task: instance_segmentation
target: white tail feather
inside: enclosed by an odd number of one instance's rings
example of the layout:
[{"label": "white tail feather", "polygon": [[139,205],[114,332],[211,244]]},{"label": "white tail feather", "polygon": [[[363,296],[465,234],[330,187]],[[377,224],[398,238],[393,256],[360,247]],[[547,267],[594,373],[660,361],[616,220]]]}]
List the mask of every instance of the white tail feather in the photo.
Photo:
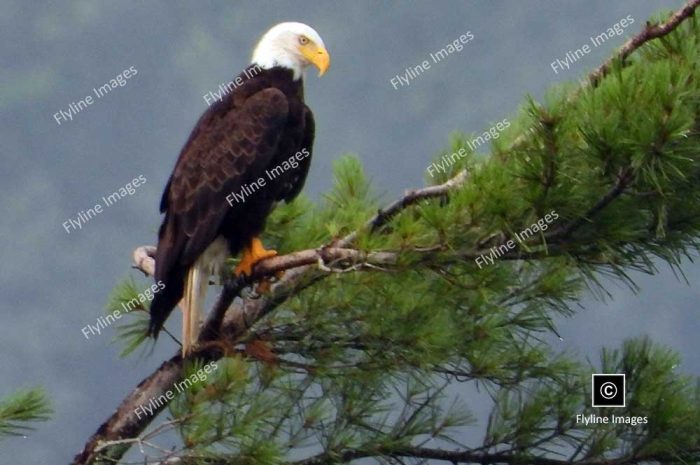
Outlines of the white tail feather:
[{"label": "white tail feather", "polygon": [[198,338],[208,284],[208,273],[205,266],[201,260],[197,260],[188,273],[185,286],[183,316],[182,352],[184,357],[187,355]]},{"label": "white tail feather", "polygon": [[188,272],[185,284],[184,294],[180,303],[183,313],[182,347],[183,357],[187,355],[197,341],[199,334],[210,275],[219,275],[223,267],[225,259],[229,254],[227,242],[222,237],[217,237],[198,258]]}]

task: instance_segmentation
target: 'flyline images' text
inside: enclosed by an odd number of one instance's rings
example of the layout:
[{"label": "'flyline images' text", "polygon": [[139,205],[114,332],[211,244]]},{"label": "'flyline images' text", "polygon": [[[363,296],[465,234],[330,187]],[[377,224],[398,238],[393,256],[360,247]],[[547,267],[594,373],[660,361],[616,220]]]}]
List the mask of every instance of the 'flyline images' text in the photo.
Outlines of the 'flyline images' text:
[{"label": "'flyline images' text", "polygon": [[426,59],[417,65],[405,68],[404,73],[395,75],[389,81],[395,90],[401,87],[410,86],[411,82],[419,77],[429,69],[431,68],[431,63],[436,64],[444,60],[452,54],[461,52],[464,48],[464,46],[473,40],[474,36],[470,30],[459,36],[459,38],[454,40],[438,51],[433,52],[429,52],[430,61]]},{"label": "'flyline images' text", "polygon": [[76,231],[83,228],[86,223],[123,198],[133,195],[138,187],[144,185],[147,180],[143,174],[139,176],[110,194],[102,197],[102,203],[98,203],[86,210],[81,210],[76,214],[75,218],[71,217],[62,223],[63,227],[68,235],[72,231]]},{"label": "'flyline images' text", "polygon": [[[87,95],[83,98],[69,103],[66,112],[62,109],[52,115],[59,127],[63,122],[72,121],[77,114],[86,109],[100,99],[104,97],[118,87],[123,87],[127,84],[128,80],[138,74],[138,71],[133,65],[104,84],[98,87],[92,89],[93,93]],[[92,97],[94,93],[95,98]]]},{"label": "'flyline images' text", "polygon": [[[635,21],[631,15],[627,15],[627,17],[623,18],[619,21],[600,34],[588,38],[594,47],[598,47],[617,36],[621,35],[628,26],[632,25]],[[562,60],[558,58],[553,62],[550,65],[556,75],[565,68],[569,70],[572,64],[591,52],[593,49],[586,43],[573,51],[568,50]]]}]

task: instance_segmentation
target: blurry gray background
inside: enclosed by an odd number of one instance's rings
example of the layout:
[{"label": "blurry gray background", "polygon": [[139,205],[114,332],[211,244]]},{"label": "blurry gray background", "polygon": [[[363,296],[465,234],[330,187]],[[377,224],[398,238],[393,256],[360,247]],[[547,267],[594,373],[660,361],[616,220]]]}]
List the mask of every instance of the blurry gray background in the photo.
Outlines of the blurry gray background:
[{"label": "blurry gray background", "polygon": [[[681,0],[556,1],[346,2],[129,2],[0,0],[0,193],[0,253],[3,265],[0,274],[0,396],[34,384],[45,386],[55,405],[55,416],[27,438],[11,438],[0,442],[0,464],[56,464],[68,462],[129,390],[176,350],[173,342],[163,336],[150,358],[119,360],[111,329],[86,341],[80,329],[104,313],[104,305],[113,286],[130,273],[143,285],[148,282],[129,269],[134,246],[156,243],[159,197],[180,149],[206,104],[201,96],[234,76],[247,64],[254,43],[269,26],[286,19],[307,22],[321,34],[332,57],[331,71],[320,80],[311,72],[306,80],[307,101],[316,114],[317,134],[313,164],[305,191],[314,199],[330,187],[331,162],[345,152],[359,154],[377,190],[390,200],[405,188],[422,185],[426,165],[446,145],[451,131],[480,132],[513,112],[527,92],[539,98],[552,83],[581,78],[640,27],[652,12],[679,7]],[[637,296],[615,283],[608,286],[614,297],[602,303],[587,296],[578,315],[559,324],[563,342],[552,338],[555,348],[595,359],[600,346],[618,346],[624,338],[645,334],[683,354],[680,371],[700,375],[697,335],[700,330],[697,313],[699,266],[688,263],[683,267],[691,286],[677,279],[666,267],[656,277],[634,275],[642,290]],[[453,54],[404,87],[395,90],[388,80],[470,30],[476,37],[459,53]],[[630,14],[636,20],[632,28],[573,64],[572,69],[555,75],[549,65]],[[148,183],[86,223],[82,229],[67,234],[61,224],[141,174]],[[133,65],[138,75],[59,126],[51,116]],[[177,329],[180,317],[173,317],[167,326]]]}]

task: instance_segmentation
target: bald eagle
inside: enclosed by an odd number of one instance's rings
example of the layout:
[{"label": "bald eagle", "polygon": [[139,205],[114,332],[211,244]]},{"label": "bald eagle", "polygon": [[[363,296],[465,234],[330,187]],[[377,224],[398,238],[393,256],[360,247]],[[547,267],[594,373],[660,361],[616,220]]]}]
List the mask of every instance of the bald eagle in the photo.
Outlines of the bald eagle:
[{"label": "bald eagle", "polygon": [[244,252],[234,272],[238,275],[250,275],[257,261],[276,255],[276,250],[265,250],[259,238],[268,216],[276,202],[293,200],[302,189],[309,168],[314,137],[314,117],[304,102],[303,73],[311,65],[317,66],[321,77],[329,67],[330,57],[319,34],[312,28],[302,23],[286,22],[274,26],[263,35],[254,50],[251,65],[232,81],[231,91],[210,106],[196,124],[182,150],[163,192],[160,209],[165,215],[159,231],[156,258],[155,280],[165,285],[151,303],[149,335],[155,338],[175,306],[179,303],[183,310],[183,354],[187,354],[196,340],[209,277],[221,273],[225,258]]}]

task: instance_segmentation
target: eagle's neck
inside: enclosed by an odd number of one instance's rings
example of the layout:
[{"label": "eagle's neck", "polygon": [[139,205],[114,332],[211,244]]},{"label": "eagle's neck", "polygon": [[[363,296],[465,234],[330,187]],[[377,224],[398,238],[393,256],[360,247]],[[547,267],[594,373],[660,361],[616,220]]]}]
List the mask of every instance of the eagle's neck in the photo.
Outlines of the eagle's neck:
[{"label": "eagle's neck", "polygon": [[261,41],[255,49],[253,55],[251,64],[254,66],[256,65],[263,69],[271,69],[275,67],[281,67],[292,71],[294,80],[299,80],[302,76],[307,66],[299,56],[287,50],[283,45],[269,41]]}]

